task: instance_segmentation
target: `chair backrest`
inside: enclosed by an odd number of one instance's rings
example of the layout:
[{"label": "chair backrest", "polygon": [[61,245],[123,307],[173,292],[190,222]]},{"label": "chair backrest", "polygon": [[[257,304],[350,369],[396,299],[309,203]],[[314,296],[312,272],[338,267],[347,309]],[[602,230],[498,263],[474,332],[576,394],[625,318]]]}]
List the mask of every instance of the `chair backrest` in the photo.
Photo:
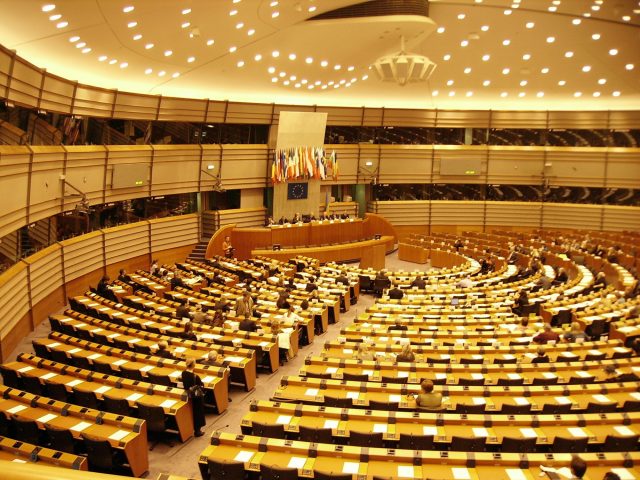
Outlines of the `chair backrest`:
[{"label": "chair backrest", "polygon": [[77,452],[75,441],[70,431],[66,429],[59,429],[45,424],[45,429],[48,440],[48,443],[51,448],[73,454]]},{"label": "chair backrest", "polygon": [[210,480],[228,479],[231,480],[243,480],[246,475],[244,465],[244,463],[231,460],[225,460],[221,461],[210,459],[208,461],[208,472]]},{"label": "chair backrest", "polygon": [[399,440],[399,448],[403,449],[420,450],[432,450],[434,443],[434,435],[419,435],[405,434],[401,433]]},{"label": "chair backrest", "polygon": [[383,447],[383,434],[380,432],[373,433],[367,432],[350,431],[349,444],[352,445],[371,448],[374,447]]},{"label": "chair backrest", "polygon": [[42,345],[43,344],[38,343],[34,340],[32,343],[36,356],[47,359],[50,359],[50,353],[46,346]]},{"label": "chair backrest", "polygon": [[475,386],[483,386],[485,381],[483,377],[479,379],[469,378],[460,377],[458,380],[458,384],[460,385]]},{"label": "chair backrest", "polygon": [[260,468],[261,480],[298,480],[298,470],[294,468],[286,468],[274,466],[268,466],[261,463]]},{"label": "chair backrest", "polygon": [[110,363],[102,362],[94,360],[93,363],[93,368],[95,371],[103,374],[112,375],[114,374]]},{"label": "chair backrest", "polygon": [[172,387],[175,386],[171,379],[168,375],[158,375],[151,372],[147,372],[147,377],[146,381],[150,383],[160,385]]},{"label": "chair backrest", "polygon": [[458,403],[456,406],[455,413],[464,414],[477,414],[485,412],[485,404],[479,404],[477,405],[473,404],[469,404]]},{"label": "chair backrest", "polygon": [[502,377],[498,379],[497,385],[500,386],[514,386],[523,385],[524,381],[524,378],[516,379],[505,378]]},{"label": "chair backrest", "polygon": [[278,424],[266,424],[258,422],[252,422],[252,434],[256,436],[266,437],[273,438],[279,438],[284,439],[285,437],[284,425]]},{"label": "chair backrest", "polygon": [[94,470],[109,471],[114,469],[113,452],[111,445],[108,441],[91,437],[84,433],[80,433],[83,439],[84,448],[86,452],[90,470]]},{"label": "chair backrest", "polygon": [[352,408],[352,398],[345,398],[335,397],[324,395],[324,405],[326,406],[344,408]]},{"label": "chair backrest", "polygon": [[317,470],[314,470],[314,480],[351,480],[353,475],[340,472],[335,473],[331,472],[328,473]]},{"label": "chair backrest", "polygon": [[609,413],[617,411],[617,403],[607,403],[609,404],[594,403],[588,402],[586,409],[586,413]]},{"label": "chair backrest", "polygon": [[455,436],[453,435],[451,441],[450,449],[454,451],[465,451],[469,452],[474,451],[484,451],[486,442],[486,437],[471,437],[473,438]]},{"label": "chair backrest", "polygon": [[556,436],[551,447],[551,452],[566,453],[581,453],[586,451],[588,443],[588,438],[567,438]]},{"label": "chair backrest", "polygon": [[372,410],[397,410],[399,406],[399,402],[390,402],[370,400],[369,403],[369,409]]},{"label": "chair backrest", "polygon": [[34,445],[38,445],[42,443],[39,429],[36,422],[32,420],[22,419],[15,417],[12,420],[15,439]]},{"label": "chair backrest", "polygon": [[120,366],[120,374],[119,376],[129,379],[134,380],[141,381],[143,380],[141,372],[137,369],[127,368],[123,366]]},{"label": "chair backrest", "polygon": [[527,453],[534,452],[536,449],[536,438],[521,438],[503,437],[502,443],[500,447],[500,451],[506,452]]},{"label": "chair backrest", "polygon": [[314,443],[325,443],[329,444],[333,443],[332,429],[328,428],[317,428],[311,427],[299,426],[299,440],[302,441]]},{"label": "chair backrest", "polygon": [[126,399],[117,398],[111,397],[106,394],[103,394],[103,406],[104,410],[113,413],[120,415],[129,416],[133,416],[131,407]]},{"label": "chair backrest", "polygon": [[572,407],[571,403],[563,404],[558,404],[544,403],[542,410],[542,414],[559,414],[570,413]]},{"label": "chair backrest", "polygon": [[526,414],[530,413],[531,409],[531,404],[521,405],[505,404],[502,405],[501,412],[503,414]]},{"label": "chair backrest", "polygon": [[22,384],[24,390],[35,395],[43,396],[45,389],[43,385],[40,382],[39,378],[26,375],[22,376]]},{"label": "chair backrest", "polygon": [[91,391],[88,392],[77,389],[74,389],[75,403],[82,406],[93,409],[101,409],[100,402],[97,397],[95,393]]},{"label": "chair backrest", "polygon": [[166,428],[165,416],[162,407],[142,404],[138,403],[138,418],[144,419],[147,423],[148,430],[152,432],[164,432]]},{"label": "chair backrest", "polygon": [[94,370],[93,364],[88,360],[88,358],[81,356],[73,356],[71,359],[72,362],[76,367],[87,370]]},{"label": "chair backrest", "polygon": [[404,384],[408,383],[408,377],[397,377],[393,376],[393,377],[382,376],[381,379],[381,383],[389,383],[400,384]]},{"label": "chair backrest", "polygon": [[553,385],[558,383],[558,377],[548,378],[535,377],[532,381],[532,385]]},{"label": "chair backrest", "polygon": [[63,364],[71,364],[71,360],[66,354],[64,351],[56,350],[54,349],[50,351],[50,357],[52,361]]},{"label": "chair backrest", "polygon": [[626,436],[624,437],[611,435],[607,435],[603,444],[602,451],[607,452],[623,452],[638,451],[639,447],[638,442],[640,438],[640,435]]},{"label": "chair backrest", "polygon": [[343,375],[343,379],[346,381],[354,381],[367,382],[369,379],[368,375],[364,374],[359,374],[344,372]]},{"label": "chair backrest", "polygon": [[65,385],[56,383],[46,383],[47,396],[56,400],[67,403],[73,403],[72,401],[73,395],[67,391]]},{"label": "chair backrest", "polygon": [[22,389],[22,384],[21,380],[16,371],[12,370],[0,365],[0,373],[3,379],[3,383],[7,386],[13,388]]},{"label": "chair backrest", "polygon": [[6,417],[4,413],[0,412],[0,436],[12,438],[12,424],[11,420]]}]

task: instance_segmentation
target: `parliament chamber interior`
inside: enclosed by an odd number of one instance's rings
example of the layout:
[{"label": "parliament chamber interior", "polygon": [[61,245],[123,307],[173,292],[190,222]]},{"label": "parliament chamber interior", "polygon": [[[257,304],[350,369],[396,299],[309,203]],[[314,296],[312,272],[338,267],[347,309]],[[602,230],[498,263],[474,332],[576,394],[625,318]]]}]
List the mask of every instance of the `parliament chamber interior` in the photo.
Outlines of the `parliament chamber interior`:
[{"label": "parliament chamber interior", "polygon": [[640,479],[640,49],[640,3],[636,0],[148,0],[40,1],[2,0],[0,13],[0,478],[9,480],[236,479],[433,480]]}]

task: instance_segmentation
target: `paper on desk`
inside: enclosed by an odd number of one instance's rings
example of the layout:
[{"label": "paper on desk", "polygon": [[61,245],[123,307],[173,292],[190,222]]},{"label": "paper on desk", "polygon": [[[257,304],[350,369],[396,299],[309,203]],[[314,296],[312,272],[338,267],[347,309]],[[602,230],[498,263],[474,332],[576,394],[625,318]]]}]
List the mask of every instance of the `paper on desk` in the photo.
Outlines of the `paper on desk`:
[{"label": "paper on desk", "polygon": [[93,425],[91,424],[93,423],[83,422],[79,422],[79,423],[70,428],[70,430],[77,431],[75,432],[80,432]]},{"label": "paper on desk", "polygon": [[116,333],[114,333],[109,335],[108,334],[107,338],[112,338],[110,339],[118,337],[122,334]]},{"label": "paper on desk", "polygon": [[66,386],[73,387],[78,385],[84,382],[83,381],[83,380],[78,379],[74,379],[65,384]]},{"label": "paper on desk", "polygon": [[453,467],[452,470],[453,478],[456,480],[471,480],[471,478],[470,473],[468,469],[463,467]]},{"label": "paper on desk", "polygon": [[125,398],[127,399],[126,400],[133,402],[134,402],[143,397],[144,395],[145,394],[138,393],[134,393]]},{"label": "paper on desk", "polygon": [[98,358],[102,357],[102,354],[98,353],[96,353],[86,357],[89,359],[94,360]]},{"label": "paper on desk", "polygon": [[324,428],[328,428],[335,429],[338,427],[339,422],[338,420],[326,419],[324,423]]},{"label": "paper on desk", "polygon": [[557,397],[554,397],[557,403],[561,405],[570,404],[571,402],[571,400],[569,398],[556,396]]},{"label": "paper on desk", "polygon": [[356,392],[350,391],[346,393],[346,398],[350,398],[350,399],[354,400],[359,398],[359,392]]},{"label": "paper on desk", "polygon": [[113,365],[118,366],[120,366],[126,364],[128,361],[125,359],[121,359],[114,362],[113,361]]},{"label": "paper on desk", "polygon": [[253,457],[254,453],[255,452],[247,451],[241,451],[237,453],[237,454],[234,458],[235,461],[246,463],[247,462]]},{"label": "paper on desk", "polygon": [[585,437],[589,436],[587,434],[582,428],[578,427],[568,427],[567,429],[571,435],[571,436],[576,437]]},{"label": "paper on desk", "polygon": [[398,477],[403,478],[414,478],[415,476],[414,471],[414,467],[412,466],[405,466],[399,465],[398,468]]},{"label": "paper on desk", "polygon": [[305,391],[305,395],[308,396],[317,396],[319,391],[319,389],[315,388],[309,388]]},{"label": "paper on desk", "polygon": [[353,354],[353,350],[351,349],[343,349],[343,353],[348,354]]},{"label": "paper on desk", "polygon": [[336,367],[327,367],[325,373],[333,374],[337,372],[338,370],[338,368]]},{"label": "paper on desk", "polygon": [[47,380],[56,376],[57,376],[57,373],[53,372],[48,372],[40,377],[41,379],[46,380]]},{"label": "paper on desk", "polygon": [[611,471],[616,474],[620,477],[620,480],[633,480],[636,478],[628,469],[624,468],[612,468]]},{"label": "paper on desk", "polygon": [[435,378],[439,380],[446,379],[447,377],[446,373],[436,373],[435,376]]},{"label": "paper on desk", "polygon": [[94,391],[94,393],[99,394],[103,394],[112,389],[112,387],[108,386],[102,386],[100,387]]},{"label": "paper on desk", "polygon": [[28,408],[27,406],[23,405],[17,405],[6,411],[11,414],[16,414]]},{"label": "paper on desk", "polygon": [[626,426],[614,426],[614,430],[623,436],[632,436],[636,434],[628,427]]},{"label": "paper on desk", "polygon": [[474,405],[482,405],[486,404],[486,400],[484,398],[480,397],[473,397],[472,400]]},{"label": "paper on desk", "polygon": [[[67,351],[68,354],[74,354],[81,351],[83,349],[78,348],[74,348],[72,349]],[[53,345],[49,345],[50,348]]]},{"label": "paper on desk", "polygon": [[529,405],[530,403],[526,398],[522,397],[514,397],[514,402],[518,405],[524,406],[525,405]]},{"label": "paper on desk", "polygon": [[243,359],[242,357],[234,356],[227,356],[223,359],[226,361],[232,363],[241,363]]},{"label": "paper on desk", "polygon": [[290,462],[289,460],[288,467],[291,468],[301,469],[303,468],[306,461],[306,457],[291,457]]},{"label": "paper on desk", "polygon": [[11,460],[12,462],[19,463],[27,463],[27,461],[17,458],[15,458]]},{"label": "paper on desk", "polygon": [[603,403],[610,403],[613,401],[605,395],[599,394],[595,394],[591,396],[598,402]]},{"label": "paper on desk", "polygon": [[389,402],[393,403],[402,401],[401,400],[401,395],[397,394],[390,394],[389,397]]},{"label": "paper on desk", "polygon": [[549,372],[543,372],[543,377],[549,379],[553,378],[557,378],[557,375],[555,373]]},{"label": "paper on desk", "polygon": [[483,379],[484,379],[484,375],[481,373],[471,373],[470,375],[472,379],[478,380]]},{"label": "paper on desk", "polygon": [[359,463],[355,462],[344,462],[343,466],[342,473],[351,474],[357,474],[359,470]]},{"label": "paper on desk", "polygon": [[30,366],[26,366],[18,370],[17,371],[21,373],[24,373],[34,369],[34,367]]},{"label": "paper on desk", "polygon": [[159,405],[159,406],[163,408],[170,408],[174,406],[177,402],[176,400],[169,399],[164,401]]},{"label": "paper on desk", "polygon": [[585,378],[587,377],[591,377],[592,375],[585,371],[577,371],[576,374],[581,377]]},{"label": "paper on desk", "polygon": [[509,480],[527,480],[527,477],[523,470],[514,468],[508,468],[507,467],[506,472],[509,478]]},{"label": "paper on desk", "polygon": [[277,424],[288,425],[290,422],[292,418],[292,416],[288,415],[279,415],[276,421]]},{"label": "paper on desk", "polygon": [[373,429],[373,433],[387,433],[388,427],[388,425],[386,424],[374,424]]},{"label": "paper on desk", "polygon": [[152,365],[146,365],[138,369],[142,372],[148,372],[154,368]]},{"label": "paper on desk", "polygon": [[114,433],[108,437],[110,439],[115,441],[119,441],[126,437],[130,432],[125,430],[119,430]]},{"label": "paper on desk", "polygon": [[50,421],[58,417],[57,415],[53,414],[46,414],[41,417],[35,420],[39,421],[37,422],[45,423]]},{"label": "paper on desk", "polygon": [[409,372],[404,371],[401,371],[397,372],[397,377],[400,378],[408,378],[409,376]]},{"label": "paper on desk", "polygon": [[537,436],[538,436],[533,428],[520,428],[520,431],[523,437],[528,438],[537,438]]},{"label": "paper on desk", "polygon": [[423,426],[423,435],[431,435],[435,436],[438,434],[438,430],[437,427],[431,426]]},{"label": "paper on desk", "polygon": [[518,380],[522,378],[519,374],[515,373],[508,373],[507,375],[509,379],[514,380]]},{"label": "paper on desk", "polygon": [[479,437],[488,437],[488,431],[486,428],[480,427],[473,427],[472,429],[474,436]]},{"label": "paper on desk", "polygon": [[134,338],[129,340],[126,342],[132,344],[134,343],[137,343],[141,341],[142,340],[138,338]]}]

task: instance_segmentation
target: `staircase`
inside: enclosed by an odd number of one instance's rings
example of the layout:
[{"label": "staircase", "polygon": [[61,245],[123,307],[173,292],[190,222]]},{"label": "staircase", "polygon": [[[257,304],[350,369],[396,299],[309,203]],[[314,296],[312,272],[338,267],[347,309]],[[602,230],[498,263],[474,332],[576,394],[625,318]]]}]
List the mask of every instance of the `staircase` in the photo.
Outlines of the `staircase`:
[{"label": "staircase", "polygon": [[207,247],[209,240],[207,239],[196,244],[194,248],[187,258],[187,260],[204,261]]}]

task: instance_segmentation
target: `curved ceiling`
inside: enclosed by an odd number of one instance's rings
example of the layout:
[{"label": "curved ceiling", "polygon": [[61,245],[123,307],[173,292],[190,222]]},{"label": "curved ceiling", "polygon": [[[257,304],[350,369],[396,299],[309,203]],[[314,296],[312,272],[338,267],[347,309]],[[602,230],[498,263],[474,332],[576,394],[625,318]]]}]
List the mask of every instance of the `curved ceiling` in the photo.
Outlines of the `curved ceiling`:
[{"label": "curved ceiling", "polygon": [[[102,87],[142,93],[195,98],[288,104],[459,109],[627,110],[640,108],[640,1],[634,0],[430,0],[429,16],[405,15],[309,20],[318,15],[362,1],[345,0],[0,0],[0,43],[36,65],[64,78]],[[406,39],[407,50],[427,56],[438,65],[428,82],[403,86],[378,80],[370,66],[378,57],[399,51],[401,35]]]}]

